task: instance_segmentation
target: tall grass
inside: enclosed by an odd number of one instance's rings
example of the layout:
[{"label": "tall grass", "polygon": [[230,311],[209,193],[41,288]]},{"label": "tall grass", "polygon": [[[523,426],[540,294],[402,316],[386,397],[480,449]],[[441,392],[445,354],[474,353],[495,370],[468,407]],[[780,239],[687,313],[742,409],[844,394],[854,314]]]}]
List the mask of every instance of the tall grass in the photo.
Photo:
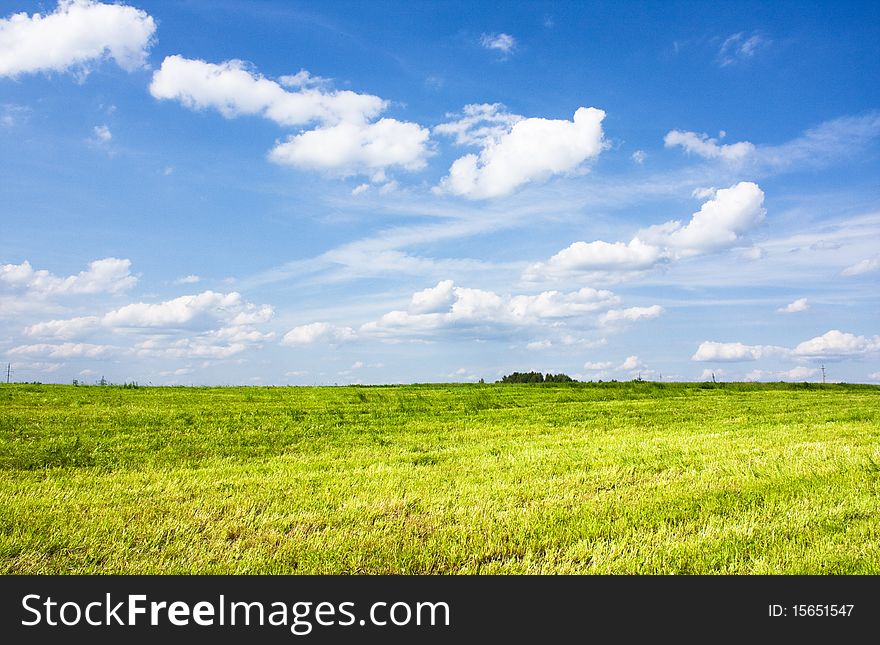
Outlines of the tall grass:
[{"label": "tall grass", "polygon": [[515,385],[430,385],[317,388],[142,388],[2,385],[0,393],[0,572],[15,573],[668,573],[769,574],[880,573],[880,388],[870,386],[757,384],[665,384],[634,383]]}]

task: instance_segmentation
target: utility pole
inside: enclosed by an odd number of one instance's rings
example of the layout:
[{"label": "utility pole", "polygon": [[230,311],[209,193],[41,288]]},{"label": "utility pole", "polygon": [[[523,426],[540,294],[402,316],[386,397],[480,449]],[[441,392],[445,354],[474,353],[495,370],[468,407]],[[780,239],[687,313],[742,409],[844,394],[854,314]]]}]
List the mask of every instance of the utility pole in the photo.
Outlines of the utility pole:
[{"label": "utility pole", "polygon": [[821,365],[822,377],[822,381],[823,385],[826,384],[826,373],[824,364]]},{"label": "utility pole", "polygon": [[7,379],[6,383],[8,384],[10,383],[11,369],[11,363],[8,363],[7,366]]}]

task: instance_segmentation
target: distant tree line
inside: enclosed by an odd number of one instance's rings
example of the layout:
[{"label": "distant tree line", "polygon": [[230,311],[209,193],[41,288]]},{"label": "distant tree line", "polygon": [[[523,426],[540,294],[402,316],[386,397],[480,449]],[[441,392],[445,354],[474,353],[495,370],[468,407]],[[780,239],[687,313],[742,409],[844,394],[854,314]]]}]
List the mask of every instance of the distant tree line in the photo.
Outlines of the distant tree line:
[{"label": "distant tree line", "polygon": [[563,373],[555,374],[548,373],[545,375],[539,372],[525,372],[527,373],[514,372],[514,373],[504,376],[497,382],[504,383],[551,383],[574,382],[576,380]]}]

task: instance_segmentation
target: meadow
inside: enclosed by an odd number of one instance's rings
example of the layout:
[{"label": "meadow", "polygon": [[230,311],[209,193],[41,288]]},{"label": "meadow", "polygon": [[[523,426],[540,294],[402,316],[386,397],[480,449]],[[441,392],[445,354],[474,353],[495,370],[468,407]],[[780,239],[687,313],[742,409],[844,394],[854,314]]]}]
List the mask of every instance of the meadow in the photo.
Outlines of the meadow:
[{"label": "meadow", "polygon": [[880,574],[880,388],[866,385],[629,383],[505,384],[238,388],[0,385],[0,573],[499,574]]}]

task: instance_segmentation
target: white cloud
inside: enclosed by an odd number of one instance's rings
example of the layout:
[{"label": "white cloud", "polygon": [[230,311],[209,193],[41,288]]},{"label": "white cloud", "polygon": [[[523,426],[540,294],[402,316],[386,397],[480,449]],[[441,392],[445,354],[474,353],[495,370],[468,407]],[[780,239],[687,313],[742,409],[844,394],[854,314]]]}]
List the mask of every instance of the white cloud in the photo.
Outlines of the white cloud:
[{"label": "white cloud", "polygon": [[157,99],[175,100],[192,109],[215,109],[228,118],[244,115],[258,115],[284,126],[316,124],[314,128],[288,137],[286,141],[278,143],[269,153],[269,159],[275,163],[341,175],[365,174],[373,175],[395,165],[410,171],[423,168],[431,152],[428,148],[429,131],[417,124],[386,118],[370,122],[388,107],[388,102],[376,96],[348,91],[332,91],[324,88],[325,83],[308,82],[312,77],[304,70],[292,77],[282,77],[281,81],[297,91],[288,91],[279,83],[261,76],[238,59],[216,64],[175,55],[165,58],[160,69],[154,72],[149,92]]},{"label": "white cloud", "polygon": [[[732,362],[753,361],[773,356],[779,356],[792,358],[825,358],[829,359],[856,358],[880,353],[880,335],[870,337],[860,336],[837,330],[831,330],[822,335],[800,343],[793,350],[785,347],[761,345],[748,345],[738,342],[722,342],[706,341],[701,343],[691,360],[705,362],[709,361]],[[765,373],[778,376],[782,374],[794,378],[807,372],[792,370],[788,372]]]},{"label": "white cloud", "polygon": [[745,381],[806,381],[814,378],[821,372],[817,369],[804,366],[798,366],[789,370],[777,371],[754,370],[748,373],[744,378]]},{"label": "white cloud", "polygon": [[95,139],[98,143],[109,143],[112,138],[112,133],[107,125],[94,126],[93,131]]},{"label": "white cloud", "polygon": [[725,342],[703,341],[690,360],[705,362],[711,361],[726,362],[754,361],[772,354],[785,354],[788,350],[782,347],[768,346],[748,345],[738,342]]},{"label": "white cloud", "polygon": [[279,82],[286,87],[297,88],[325,87],[331,84],[333,80],[322,77],[312,75],[306,69],[302,69],[294,75],[284,75],[279,78]]},{"label": "white cloud", "polygon": [[706,201],[687,224],[674,220],[640,230],[629,243],[597,241],[589,242],[579,241],[560,251],[545,262],[531,263],[523,273],[523,280],[530,282],[563,278],[578,275],[597,281],[612,281],[638,276],[643,272],[685,257],[723,250],[742,242],[744,234],[762,222],[766,212],[763,206],[764,193],[756,183],[741,182],[729,188],[714,190],[712,198]]},{"label": "white cloud", "polygon": [[155,304],[141,302],[130,304],[109,312],[102,317],[102,325],[114,328],[177,328],[202,324],[210,320],[234,320],[243,314],[245,315],[233,324],[249,324],[253,322],[263,322],[267,316],[271,316],[271,308],[261,308],[249,303],[245,303],[238,292],[222,293],[206,291],[199,294],[183,296]]},{"label": "white cloud", "polygon": [[442,280],[435,287],[431,287],[415,293],[412,297],[409,311],[416,314],[433,313],[439,313],[448,309],[452,305],[456,298],[454,292],[454,282],[451,280]]},{"label": "white cloud", "polygon": [[465,145],[482,147],[496,143],[506,135],[516,123],[525,117],[507,112],[504,105],[500,103],[492,104],[469,104],[464,106],[462,115],[450,113],[445,114],[447,118],[460,117],[456,120],[438,125],[433,128],[433,133],[448,136],[454,136],[456,145]]},{"label": "white cloud", "polygon": [[754,154],[755,146],[749,142],[740,142],[733,144],[719,145],[717,139],[709,138],[707,134],[703,134],[687,131],[672,130],[665,135],[664,140],[665,147],[681,146],[688,153],[692,153],[707,159],[714,159],[718,158],[731,162],[739,162]]},{"label": "white cloud", "polygon": [[739,257],[746,260],[753,261],[761,259],[765,257],[766,253],[763,248],[756,245],[753,245],[740,253]]},{"label": "white cloud", "polygon": [[607,370],[613,367],[613,363],[609,361],[610,362],[586,362],[584,365],[584,369],[591,370]]},{"label": "white cloud", "polygon": [[620,299],[610,291],[585,288],[571,292],[547,291],[534,295],[500,295],[495,292],[472,288],[456,287],[452,281],[447,280],[414,295],[408,311],[395,310],[361,326],[360,334],[387,337],[406,334],[413,335],[430,334],[442,329],[480,329],[488,335],[502,329],[542,326],[553,327],[568,319],[577,319],[617,304]]},{"label": "white cloud", "polygon": [[636,150],[631,156],[632,160],[637,164],[642,165],[647,157],[647,153],[641,150]]},{"label": "white cloud", "polygon": [[864,259],[844,269],[841,273],[842,276],[853,276],[880,270],[880,257],[872,259]]},{"label": "white cloud", "polygon": [[16,77],[22,74],[44,72],[62,72],[73,69],[82,74],[88,73],[88,65],[102,59],[111,59],[124,69],[130,71],[143,66],[156,29],[155,20],[145,12],[136,8],[117,4],[105,4],[87,0],[60,0],[54,11],[44,15],[37,13],[31,15],[21,12],[0,20],[0,76]]},{"label": "white cloud", "polygon": [[190,284],[194,284],[200,282],[201,280],[200,276],[193,274],[188,275],[180,277],[173,282],[179,285]]},{"label": "white cloud", "polygon": [[614,323],[627,321],[632,322],[643,319],[648,320],[656,318],[664,313],[663,307],[656,305],[646,307],[635,307],[619,310],[609,310],[599,318],[599,325],[609,325]]},{"label": "white cloud", "polygon": [[633,355],[626,358],[622,364],[617,368],[620,370],[629,371],[638,369],[644,365],[637,356]]},{"label": "white cloud", "polygon": [[131,260],[112,258],[107,258],[90,262],[87,269],[78,274],[65,277],[56,276],[45,270],[34,270],[27,260],[17,265],[12,264],[0,265],[0,290],[6,290],[25,293],[29,296],[40,298],[81,294],[118,293],[129,289],[135,285],[138,279],[130,274]]},{"label": "white cloud", "polygon": [[868,374],[868,378],[871,380],[876,381],[880,381],[880,371],[876,372],[875,372]]},{"label": "white cloud", "polygon": [[[115,333],[125,346],[112,347],[79,343],[65,343],[61,345],[41,344],[28,346],[20,352],[36,352],[55,357],[89,357],[102,356],[111,351],[132,352],[139,356],[174,358],[227,358],[273,338],[275,333],[262,333],[252,326],[271,320],[274,313],[272,307],[245,302],[237,292],[224,294],[207,291],[199,294],[184,296],[154,304],[137,302],[112,310],[101,316],[86,316],[62,320],[51,320],[37,323],[24,328],[25,335],[67,340],[103,332]],[[130,346],[132,336],[139,340]],[[145,332],[153,334],[144,339]]]},{"label": "white cloud", "polygon": [[8,350],[7,354],[12,355],[37,356],[45,356],[51,358],[75,358],[79,357],[92,358],[104,357],[114,352],[118,349],[112,346],[83,343],[72,343],[68,342],[60,344],[36,344],[19,346]]},{"label": "white cloud", "polygon": [[12,374],[14,374],[24,372],[34,371],[44,373],[50,373],[55,372],[65,366],[65,363],[59,363],[39,361],[33,361],[29,362],[15,362],[11,363]]},{"label": "white cloud", "polygon": [[584,338],[579,338],[570,334],[563,334],[560,338],[561,344],[567,346],[578,346],[585,349],[600,347],[607,344],[607,339],[603,338],[592,340]]},{"label": "white cloud", "polygon": [[716,196],[717,188],[713,187],[700,187],[702,188],[697,188],[692,191],[692,196],[697,199],[712,199]]},{"label": "white cloud", "polygon": [[808,130],[801,136],[777,146],[758,146],[757,157],[760,165],[774,172],[784,171],[792,167],[803,168],[820,168],[839,160],[851,159],[880,135],[880,112],[874,111],[856,116],[846,116],[824,122],[814,128]]},{"label": "white cloud", "polygon": [[46,337],[52,337],[64,339],[71,339],[85,335],[95,330],[100,325],[100,318],[93,316],[80,317],[64,320],[53,320],[37,323],[25,328],[24,333],[29,336]]},{"label": "white cloud", "polygon": [[511,53],[516,46],[516,39],[511,35],[504,33],[498,33],[496,34],[482,34],[480,41],[481,45],[485,48],[493,50],[497,50],[505,54]]},{"label": "white cloud", "polygon": [[159,372],[160,376],[182,376],[191,374],[195,371],[191,368],[177,368],[179,369],[163,371]]},{"label": "white cloud", "polygon": [[793,353],[798,356],[816,358],[836,358],[862,356],[873,353],[880,352],[880,336],[869,337],[859,336],[849,333],[836,330],[829,331],[822,335],[800,343],[795,348]]},{"label": "white cloud", "polygon": [[395,119],[384,118],[374,123],[344,122],[332,126],[316,128],[290,137],[285,142],[277,144],[269,153],[269,159],[275,163],[343,175],[371,175],[378,171],[395,165],[408,170],[417,170],[425,167],[429,152],[427,146],[429,131],[415,123],[399,121]]},{"label": "white cloud", "polygon": [[343,122],[364,122],[378,115],[387,107],[387,103],[377,96],[356,93],[348,90],[327,92],[317,89],[303,88],[295,92],[288,92],[278,83],[266,78],[251,70],[242,60],[231,60],[218,64],[173,55],[165,58],[159,70],[155,71],[150,86],[150,93],[159,100],[177,100],[185,106],[197,110],[212,108],[229,118],[245,115],[259,115],[284,126],[294,126],[317,122],[328,124]]},{"label": "white cloud", "polygon": [[0,126],[7,128],[12,128],[18,125],[27,119],[31,110],[26,106],[8,103],[0,104]]},{"label": "white cloud", "polygon": [[782,313],[796,313],[805,311],[809,309],[809,306],[807,298],[799,298],[785,306],[777,309],[777,312]]},{"label": "white cloud", "polygon": [[173,359],[226,359],[243,352],[249,347],[244,343],[217,344],[208,339],[196,337],[197,338],[186,338],[170,341],[164,338],[149,339],[136,344],[135,351],[138,356],[145,357],[157,357]]},{"label": "white cloud", "polygon": [[535,341],[527,343],[526,348],[529,350],[543,350],[548,349],[552,346],[552,342],[548,340],[544,340],[540,341]]},{"label": "white cloud", "polygon": [[687,256],[720,250],[731,247],[741,241],[742,235],[761,223],[765,217],[766,211],[763,207],[764,194],[758,185],[752,182],[740,182],[732,187],[718,190],[713,199],[706,201],[698,212],[694,213],[689,223],[684,225],[679,221],[669,221],[663,224],[650,227],[639,232],[638,236],[647,243],[670,247],[682,255]]},{"label": "white cloud", "polygon": [[352,196],[356,196],[365,192],[369,190],[370,185],[366,183],[362,183],[355,187],[351,192]]},{"label": "white cloud", "polygon": [[506,307],[509,313],[517,320],[564,318],[604,309],[619,302],[619,298],[609,291],[585,287],[577,291],[568,293],[556,291],[546,291],[534,296],[519,295],[509,298]]},{"label": "white cloud", "polygon": [[321,342],[326,342],[332,344],[352,340],[357,337],[354,330],[349,327],[341,327],[322,322],[316,322],[293,328],[285,334],[281,342],[282,345],[290,346],[305,345]]},{"label": "white cloud", "polygon": [[585,242],[579,241],[553,255],[546,263],[535,263],[526,270],[524,278],[528,280],[552,277],[560,277],[584,272],[607,271],[625,272],[646,270],[665,260],[664,251],[659,247],[646,244],[636,237],[627,244],[621,242],[611,243],[603,241]]},{"label": "white cloud", "polygon": [[582,165],[586,160],[597,157],[605,147],[601,123],[605,116],[604,110],[580,107],[575,113],[572,121],[537,118],[522,119],[513,124],[508,132],[486,143],[479,155],[469,154],[459,158],[451,166],[448,174],[434,190],[474,199],[482,199],[507,195],[523,184],[546,179],[553,175],[572,173],[583,170]]},{"label": "white cloud", "polygon": [[768,46],[772,41],[755,33],[748,36],[743,32],[738,32],[726,38],[719,49],[718,60],[719,65],[723,67],[751,59],[759,50]]}]

